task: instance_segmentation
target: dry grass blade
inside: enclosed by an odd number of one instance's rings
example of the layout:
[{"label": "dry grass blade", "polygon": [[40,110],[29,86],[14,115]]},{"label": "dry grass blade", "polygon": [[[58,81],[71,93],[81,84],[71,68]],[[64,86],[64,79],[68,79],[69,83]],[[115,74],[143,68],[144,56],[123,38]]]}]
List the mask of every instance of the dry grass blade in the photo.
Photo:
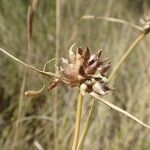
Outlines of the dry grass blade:
[{"label": "dry grass blade", "polygon": [[19,124],[20,122],[29,121],[35,119],[41,120],[45,120],[53,122],[55,120],[53,118],[46,116],[27,116],[29,117],[25,117],[21,118]]},{"label": "dry grass blade", "polygon": [[[24,93],[26,81],[27,71],[26,67],[23,74],[23,79],[21,87],[19,100],[18,105],[17,120],[15,129],[14,134],[14,140],[13,144],[14,146],[16,142],[20,133],[19,131],[21,127],[19,129],[19,123],[18,123],[21,118],[22,114],[23,100]],[[31,40],[33,24],[33,20],[35,11],[34,12],[32,6],[30,6],[28,7],[27,16],[27,51],[26,62],[29,62],[31,53]],[[34,5],[39,1],[35,0],[32,0],[32,3],[36,3]]]},{"label": "dry grass blade", "polygon": [[101,102],[113,109],[125,115],[134,120],[143,126],[149,129],[150,129],[150,126],[144,123],[140,120],[134,116],[120,108],[113,104],[107,101],[103,98],[101,97],[97,94],[93,92],[92,92],[89,94]]},{"label": "dry grass blade", "polygon": [[130,26],[138,30],[143,32],[144,31],[142,27],[136,25],[123,20],[109,17],[97,16],[90,15],[86,15],[84,16],[79,20],[89,20],[93,19],[104,20],[116,23],[125,24]]},{"label": "dry grass blade", "polygon": [[31,5],[33,12],[37,12],[36,11],[38,7],[39,0],[32,0],[32,5]]},{"label": "dry grass blade", "polygon": [[51,72],[48,72],[42,71],[26,63],[15,57],[9,53],[5,50],[1,48],[0,47],[0,51],[5,54],[12,59],[26,67],[31,69],[37,72],[50,78],[56,78],[60,79],[60,76],[57,75]]},{"label": "dry grass blade", "polygon": [[32,0],[32,2],[31,6],[28,7],[27,18],[27,27],[28,41],[30,41],[32,35],[33,21],[35,13],[37,9],[39,0]]},{"label": "dry grass blade", "polygon": [[[60,48],[59,49],[60,43],[60,0],[56,0],[56,41],[55,45],[56,43],[55,48],[56,46],[55,55],[56,60],[55,62],[55,66],[58,66],[59,50]],[[59,149],[58,140],[58,130],[57,121],[58,117],[56,116],[58,116],[57,112],[58,102],[58,88],[56,87],[55,89],[53,106],[54,110],[54,122],[53,126],[54,134],[54,150],[55,150]],[[58,71],[58,67],[55,68],[55,73],[59,72]]]},{"label": "dry grass blade", "polygon": [[33,18],[34,14],[31,6],[28,7],[27,18],[27,32],[28,36],[27,34],[28,38],[28,41],[30,41],[32,33],[32,28]]},{"label": "dry grass blade", "polygon": [[143,40],[146,35],[147,34],[141,34],[130,46],[126,51],[124,55],[122,56],[120,60],[115,67],[108,79],[109,81],[112,80],[115,74],[119,68],[120,66],[130,53],[139,42]]}]

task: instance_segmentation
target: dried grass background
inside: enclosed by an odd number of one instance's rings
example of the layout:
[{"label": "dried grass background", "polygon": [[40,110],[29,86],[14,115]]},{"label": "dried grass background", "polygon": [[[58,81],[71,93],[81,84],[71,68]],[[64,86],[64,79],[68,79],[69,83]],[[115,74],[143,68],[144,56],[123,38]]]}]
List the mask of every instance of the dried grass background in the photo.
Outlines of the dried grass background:
[{"label": "dried grass background", "polygon": [[[67,57],[68,49],[76,41],[78,46],[84,47],[88,46],[94,51],[103,47],[105,55],[110,57],[112,61],[112,69],[117,63],[124,52],[140,33],[127,25],[116,24],[100,20],[86,20],[78,22],[83,15],[108,16],[121,19],[140,25],[140,19],[150,8],[150,2],[147,0],[139,0],[135,1],[127,0],[86,0],[88,1],[80,0],[72,1],[62,0],[60,3],[60,31],[59,35],[60,43],[59,48],[61,56]],[[133,114],[148,124],[150,124],[150,43],[150,36],[148,35],[134,50],[122,65],[118,73],[114,82],[114,86],[116,90],[114,94],[107,96],[109,101]],[[148,150],[150,146],[150,136],[149,131],[130,119],[110,109],[104,105],[96,104],[96,108],[93,113],[91,125],[88,134],[84,143],[83,149],[90,150],[108,150],[112,149],[117,150]],[[23,105],[20,123],[19,136],[15,144],[15,149],[36,149],[38,143],[45,149],[53,149],[54,145],[53,118],[53,105],[54,92],[46,92],[34,98],[23,97]],[[0,149],[8,149],[12,148],[14,134],[15,122],[17,117],[19,96],[23,75],[24,68],[0,54]],[[10,0],[0,0],[0,46],[10,50],[9,52],[22,60],[26,60],[27,50],[26,21],[26,15],[28,7],[30,1],[18,0],[8,1]],[[44,62],[55,57],[55,44],[56,38],[55,34],[56,26],[56,21],[55,16],[56,6],[55,1],[45,0],[39,2],[38,10],[35,16],[33,27],[32,49],[30,53],[30,63],[39,68],[43,67]],[[75,114],[77,89],[70,89],[64,86],[60,86],[58,98],[58,135],[59,149],[71,149],[75,118]],[[26,90],[33,89],[40,89],[43,82],[48,81],[37,74],[29,70],[27,73],[27,79],[25,87]],[[89,109],[91,99],[87,95],[83,105],[84,108],[82,118],[83,124],[87,117],[87,113]],[[55,70],[53,63],[47,68],[52,71]]]}]

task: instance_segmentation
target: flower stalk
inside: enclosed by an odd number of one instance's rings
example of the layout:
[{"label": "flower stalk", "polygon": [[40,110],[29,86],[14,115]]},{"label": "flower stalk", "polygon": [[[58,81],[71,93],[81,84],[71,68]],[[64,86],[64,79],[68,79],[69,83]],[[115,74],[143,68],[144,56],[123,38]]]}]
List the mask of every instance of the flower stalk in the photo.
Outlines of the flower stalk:
[{"label": "flower stalk", "polygon": [[90,109],[88,115],[87,119],[83,128],[83,130],[80,137],[78,145],[77,150],[79,150],[82,145],[89,130],[91,123],[92,114],[94,109],[95,103],[95,98],[92,99],[92,100]]},{"label": "flower stalk", "polygon": [[78,143],[79,139],[80,126],[81,118],[82,110],[83,96],[81,93],[79,93],[77,103],[76,119],[75,128],[74,137],[73,141],[72,150],[77,150]]}]

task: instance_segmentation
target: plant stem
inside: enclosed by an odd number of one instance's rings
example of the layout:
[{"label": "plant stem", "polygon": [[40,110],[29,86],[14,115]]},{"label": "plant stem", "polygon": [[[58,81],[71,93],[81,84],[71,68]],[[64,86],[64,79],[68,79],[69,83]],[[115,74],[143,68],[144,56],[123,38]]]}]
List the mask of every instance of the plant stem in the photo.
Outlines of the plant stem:
[{"label": "plant stem", "polygon": [[72,150],[77,150],[78,141],[79,139],[80,125],[81,118],[82,108],[83,97],[81,93],[79,93],[78,98],[77,106],[76,119],[75,130],[74,134],[74,138],[73,143]]},{"label": "plant stem", "polygon": [[[56,44],[55,59],[56,57],[55,65],[58,66],[58,59],[56,58],[59,58],[59,53],[60,37],[60,1],[58,0],[56,0]],[[58,132],[57,119],[57,115],[58,99],[58,89],[56,86],[54,96],[54,103],[53,108],[54,106],[54,122],[53,126],[54,134],[54,150],[58,150],[59,149],[58,140]],[[56,66],[55,73],[57,73],[58,72],[58,68]]]},{"label": "plant stem", "polygon": [[4,53],[6,55],[17,62],[30,69],[35,71],[40,74],[41,74],[50,78],[55,78],[63,80],[66,80],[60,77],[60,76],[55,74],[55,73],[50,72],[46,72],[38,69],[22,61],[14,56],[10,54],[5,50],[1,48],[0,47],[0,52]]},{"label": "plant stem", "polygon": [[94,92],[91,92],[90,95],[97,99],[99,101],[103,103],[109,107],[127,116],[135,121],[140,124],[144,127],[148,128],[149,130],[150,128],[150,126],[146,124],[140,120],[136,117],[124,110],[109,102],[103,98],[99,96],[99,95]]},{"label": "plant stem", "polygon": [[142,33],[130,46],[126,51],[124,55],[122,56],[120,60],[115,67],[108,79],[109,81],[113,79],[116,73],[123,62],[134,48],[135,48],[136,45],[140,43],[140,41],[141,41],[145,38],[146,34],[144,33]]},{"label": "plant stem", "polygon": [[[84,20],[89,20],[93,19],[104,20],[116,23],[127,25],[131,26],[131,27],[140,31],[142,32],[145,30],[143,28],[139,26],[124,20],[119,19],[110,17],[98,16],[88,15],[84,15],[84,17],[83,15],[79,21]],[[108,16],[110,15],[105,15]]]},{"label": "plant stem", "polygon": [[77,150],[79,150],[81,146],[84,141],[85,138],[87,134],[91,123],[91,119],[95,104],[95,97],[94,99],[93,97],[92,102],[88,115],[88,117],[83,128],[83,130],[81,134],[77,148]]}]

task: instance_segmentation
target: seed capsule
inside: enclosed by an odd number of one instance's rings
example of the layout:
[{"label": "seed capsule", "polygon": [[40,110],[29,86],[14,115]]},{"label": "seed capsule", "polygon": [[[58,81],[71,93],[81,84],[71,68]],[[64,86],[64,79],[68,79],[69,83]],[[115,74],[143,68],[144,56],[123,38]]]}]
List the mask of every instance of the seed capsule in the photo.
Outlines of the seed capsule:
[{"label": "seed capsule", "polygon": [[94,74],[96,72],[99,62],[97,61],[95,61],[92,65],[88,66],[85,71],[86,74]]},{"label": "seed capsule", "polygon": [[84,60],[88,60],[90,57],[90,51],[88,47],[87,48],[83,50],[82,56]]},{"label": "seed capsule", "polygon": [[85,76],[85,72],[82,64],[79,69],[79,73],[81,76]]},{"label": "seed capsule", "polygon": [[99,82],[95,82],[93,85],[93,87],[92,87],[94,92],[101,95],[105,95],[106,94],[104,90],[103,91],[102,86]]},{"label": "seed capsule", "polygon": [[97,57],[95,54],[93,55],[91,55],[88,61],[88,65],[92,65],[95,61]]},{"label": "seed capsule", "polygon": [[78,48],[76,52],[77,54],[82,55],[83,51],[83,49],[82,48]]},{"label": "seed capsule", "polygon": [[101,66],[97,69],[99,70],[101,74],[103,74],[108,71],[111,66],[111,62],[109,62],[109,63],[103,66]]},{"label": "seed capsule", "polygon": [[68,69],[64,69],[61,73],[62,73],[62,77],[66,78],[68,81],[73,82],[78,82],[78,70],[77,70],[74,68],[66,68]]}]

